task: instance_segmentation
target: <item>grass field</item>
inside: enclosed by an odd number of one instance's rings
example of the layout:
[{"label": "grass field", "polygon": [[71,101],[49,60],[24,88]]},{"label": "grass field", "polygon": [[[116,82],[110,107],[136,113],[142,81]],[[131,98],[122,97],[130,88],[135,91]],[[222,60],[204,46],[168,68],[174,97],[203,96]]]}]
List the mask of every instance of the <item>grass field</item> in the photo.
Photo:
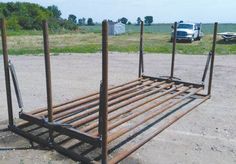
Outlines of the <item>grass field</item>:
[{"label": "grass field", "polygon": [[[171,31],[171,24],[154,24],[151,26],[144,26],[144,31],[147,33],[170,33]],[[219,24],[218,32],[232,31],[236,31],[236,24]],[[101,25],[99,23],[98,25],[92,26],[82,26],[81,29],[82,31],[87,32],[100,33],[101,29]],[[213,31],[213,24],[203,24],[202,26],[202,30],[204,34],[211,34]],[[139,32],[140,28],[139,26],[135,25],[126,25],[126,31],[129,33],[134,33]]]},{"label": "grass field", "polygon": [[[97,52],[101,50],[101,25],[97,25],[95,26],[84,26],[80,27],[80,31],[75,32],[67,31],[57,31],[51,32],[50,38],[50,42],[51,52],[55,55],[59,53],[90,53]],[[43,40],[41,31],[8,31],[9,36],[8,39],[8,43],[9,53],[18,55],[23,54],[38,54],[43,53]],[[171,44],[170,39],[170,24],[158,24],[160,25],[145,26],[144,47],[145,52],[152,53],[171,53],[172,42]],[[124,52],[138,52],[139,48],[139,26],[131,25],[126,26],[127,33],[123,35],[117,36],[109,36],[109,51]],[[189,43],[177,43],[177,52],[183,54],[207,54],[211,48],[213,26],[209,24],[203,24],[203,31],[205,34],[204,38],[200,41],[197,41],[191,44]],[[226,43],[219,38],[217,38],[217,54],[236,54],[236,41],[232,41]],[[219,31],[236,31],[236,24],[220,24]]]}]

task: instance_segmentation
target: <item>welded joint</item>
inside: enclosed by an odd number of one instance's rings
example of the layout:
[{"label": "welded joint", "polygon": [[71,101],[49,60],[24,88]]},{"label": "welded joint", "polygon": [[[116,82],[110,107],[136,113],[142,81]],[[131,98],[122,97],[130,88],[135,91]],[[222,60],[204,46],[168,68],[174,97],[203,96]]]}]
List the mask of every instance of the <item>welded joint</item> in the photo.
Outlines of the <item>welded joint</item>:
[{"label": "welded joint", "polygon": [[42,118],[43,124],[50,129],[52,129],[58,127],[70,127],[68,128],[74,127],[72,125],[63,123],[62,125],[60,122],[56,122],[52,121],[54,122],[49,122],[47,118],[43,117]]}]

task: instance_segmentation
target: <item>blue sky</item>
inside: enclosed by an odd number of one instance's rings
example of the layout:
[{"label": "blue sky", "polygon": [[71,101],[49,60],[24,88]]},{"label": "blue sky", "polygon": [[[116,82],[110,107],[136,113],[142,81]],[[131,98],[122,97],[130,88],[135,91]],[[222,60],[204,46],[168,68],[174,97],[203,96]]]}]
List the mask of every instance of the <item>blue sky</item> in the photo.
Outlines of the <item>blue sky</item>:
[{"label": "blue sky", "polygon": [[[17,0],[23,2],[28,2],[37,3],[43,6],[56,5],[62,12],[62,17],[67,18],[69,14],[73,14],[79,17],[86,17],[84,18],[92,17],[95,22],[100,22],[104,19],[109,19],[116,20],[124,16],[128,18],[131,22],[135,22],[139,15],[143,20],[143,16],[150,15],[154,17],[154,22],[159,23],[167,23],[182,20],[187,21],[209,23],[217,21],[223,23],[236,23],[236,0],[171,0]],[[9,0],[1,0],[1,2],[9,2]]]}]

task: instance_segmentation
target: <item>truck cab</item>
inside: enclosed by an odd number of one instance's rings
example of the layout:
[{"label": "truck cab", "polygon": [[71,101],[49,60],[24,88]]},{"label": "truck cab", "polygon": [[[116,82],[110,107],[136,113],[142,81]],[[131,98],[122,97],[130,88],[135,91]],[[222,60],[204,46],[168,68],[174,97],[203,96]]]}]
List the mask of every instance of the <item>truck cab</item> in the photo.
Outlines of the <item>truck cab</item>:
[{"label": "truck cab", "polygon": [[[176,40],[179,41],[188,41],[192,43],[193,41],[197,40],[201,40],[201,39],[203,36],[203,34],[201,30],[202,29],[201,27],[201,23],[188,23],[180,22],[182,23],[178,23],[177,27],[177,31]],[[172,42],[173,38],[174,30],[173,32],[172,30],[171,40]]]}]

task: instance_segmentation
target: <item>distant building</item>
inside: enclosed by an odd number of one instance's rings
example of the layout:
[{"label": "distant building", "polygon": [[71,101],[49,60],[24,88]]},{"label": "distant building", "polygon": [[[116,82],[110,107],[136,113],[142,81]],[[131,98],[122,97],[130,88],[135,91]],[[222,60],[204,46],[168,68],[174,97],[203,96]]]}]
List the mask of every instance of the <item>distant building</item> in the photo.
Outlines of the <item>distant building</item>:
[{"label": "distant building", "polygon": [[125,24],[121,23],[122,22],[117,22],[109,21],[108,23],[109,29],[108,34],[111,35],[116,35],[123,34],[127,31],[126,30]]}]

